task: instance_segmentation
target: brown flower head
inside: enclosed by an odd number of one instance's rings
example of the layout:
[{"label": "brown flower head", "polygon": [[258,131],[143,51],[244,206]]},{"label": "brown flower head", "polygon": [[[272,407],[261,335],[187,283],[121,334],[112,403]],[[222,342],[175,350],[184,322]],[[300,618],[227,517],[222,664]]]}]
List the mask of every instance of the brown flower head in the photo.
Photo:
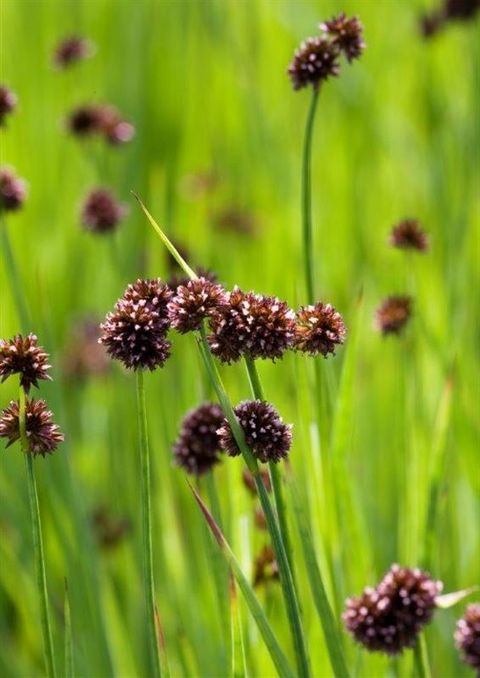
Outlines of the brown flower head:
[{"label": "brown flower head", "polygon": [[297,90],[310,85],[315,89],[319,88],[321,82],[332,76],[338,76],[340,69],[338,61],[339,52],[337,47],[329,39],[322,37],[312,37],[306,39],[295,53],[292,61],[288,69],[288,73],[291,79],[294,89]]},{"label": "brown flower head", "polygon": [[270,546],[265,546],[255,559],[254,565],[253,582],[254,587],[279,579],[279,571],[278,566],[273,548]]},{"label": "brown flower head", "polygon": [[[48,409],[44,400],[35,400],[26,398],[26,431],[29,447],[29,452],[34,456],[39,455],[43,456],[53,452],[65,438],[57,425],[53,423],[52,414]],[[0,415],[0,436],[8,439],[7,447],[20,439],[19,421],[19,401],[11,401],[9,405]]]},{"label": "brown flower head", "polygon": [[454,637],[457,648],[460,650],[462,660],[467,664],[475,668],[480,676],[480,603],[476,603],[468,606],[463,616],[457,623]]},{"label": "brown flower head", "polygon": [[427,235],[421,228],[417,219],[406,219],[398,223],[393,229],[389,241],[392,246],[402,249],[411,249],[423,252],[427,251],[429,248],[429,240]]},{"label": "brown flower head", "polygon": [[13,112],[17,104],[17,98],[16,94],[7,88],[6,86],[0,85],[0,127],[4,125],[6,116]]},{"label": "brown flower head", "polygon": [[[247,445],[258,460],[265,463],[272,461],[277,462],[286,457],[291,446],[292,438],[291,425],[286,425],[278,413],[272,405],[266,402],[258,400],[241,402],[234,410],[244,434]],[[218,430],[221,448],[230,456],[236,456],[241,453],[226,418]]]},{"label": "brown flower head", "polygon": [[357,17],[348,18],[343,12],[339,16],[320,24],[320,28],[330,36],[331,43],[337,47],[340,52],[342,52],[349,62],[360,57],[365,47],[363,39],[363,27]]},{"label": "brown flower head", "polygon": [[215,227],[222,231],[226,231],[246,236],[254,236],[257,230],[257,226],[255,218],[252,213],[242,209],[233,207],[230,207],[223,210],[216,215],[214,219],[214,223]]},{"label": "brown flower head", "polygon": [[220,445],[217,430],[223,422],[224,416],[221,407],[217,404],[207,402],[189,411],[182,421],[179,435],[173,449],[176,464],[184,469],[187,473],[199,476],[211,470],[215,464],[219,462]]},{"label": "brown flower head", "polygon": [[135,136],[135,129],[132,124],[124,120],[122,116],[116,108],[112,106],[102,106],[101,109],[100,123],[101,131],[108,142],[113,145],[119,145],[130,141]]},{"label": "brown flower head", "polygon": [[120,544],[132,529],[132,525],[130,519],[125,516],[117,515],[104,506],[100,506],[93,512],[92,519],[92,524],[96,539],[100,547],[106,550],[111,550]]},{"label": "brown flower head", "polygon": [[83,60],[91,56],[94,51],[92,43],[87,39],[77,36],[72,36],[61,41],[55,50],[53,59],[55,64],[58,68],[63,69],[75,63]]},{"label": "brown flower head", "polygon": [[123,297],[118,300],[114,311],[107,314],[105,321],[100,327],[101,331],[101,336],[99,340],[105,347],[111,357],[120,361],[129,369],[146,369],[153,370],[158,367],[163,367],[170,354],[171,343],[165,337],[170,324],[165,310],[172,293],[160,279],[148,280],[139,280],[128,286]]},{"label": "brown flower head", "polygon": [[5,167],[0,167],[0,211],[14,211],[21,208],[25,200],[27,191],[25,181],[15,175],[13,171]]},{"label": "brown flower head", "polygon": [[47,372],[51,367],[48,361],[49,356],[38,343],[37,335],[30,334],[25,337],[19,334],[9,341],[0,340],[0,377],[2,382],[14,374],[20,374],[20,384],[24,389],[28,393],[32,385],[38,388],[38,380],[50,380],[51,378]]},{"label": "brown flower head", "polygon": [[125,204],[119,202],[108,189],[102,188],[98,188],[91,191],[87,196],[83,204],[81,215],[83,225],[85,229],[95,233],[106,233],[114,230],[119,223],[128,213],[128,209]]},{"label": "brown flower head", "polygon": [[432,580],[428,574],[416,569],[403,568],[393,564],[376,588],[366,588],[361,596],[348,599],[343,617],[346,628],[358,642],[371,651],[379,651],[391,655],[399,654],[406,648],[414,647],[422,627],[429,623],[436,606],[436,597],[441,592],[442,583]]},{"label": "brown flower head", "polygon": [[168,305],[168,314],[172,327],[182,334],[191,331],[199,330],[203,320],[226,307],[229,295],[220,284],[214,283],[202,277],[197,279],[190,280],[184,285],[177,286],[175,295]]},{"label": "brown flower head", "polygon": [[72,111],[67,121],[67,126],[70,132],[76,136],[82,137],[91,135],[97,133],[101,133],[104,110],[102,106],[96,105],[84,105]]},{"label": "brown flower head", "polygon": [[64,352],[64,372],[69,377],[77,379],[84,379],[91,375],[100,375],[105,373],[108,369],[109,364],[104,346],[99,344],[100,332],[98,323],[91,319],[86,319],[79,323],[74,327],[67,345]]},{"label": "brown flower head", "polygon": [[375,313],[375,324],[377,328],[383,335],[393,334],[397,334],[404,328],[411,316],[412,310],[412,297],[399,295],[400,296],[392,296],[385,299]]},{"label": "brown flower head", "polygon": [[[245,467],[242,473],[242,480],[244,485],[253,497],[257,495],[257,488],[254,476],[249,469]],[[271,492],[271,487],[270,476],[268,470],[261,470],[260,473],[263,482],[267,492]]]},{"label": "brown flower head", "polygon": [[480,9],[480,0],[444,0],[444,13],[447,19],[467,20],[473,18]]},{"label": "brown flower head", "polygon": [[341,315],[335,309],[332,305],[319,302],[314,305],[302,306],[297,315],[295,335],[295,349],[309,354],[313,356],[321,354],[326,358],[329,353],[334,354],[336,346],[344,343],[346,335],[346,328]]}]

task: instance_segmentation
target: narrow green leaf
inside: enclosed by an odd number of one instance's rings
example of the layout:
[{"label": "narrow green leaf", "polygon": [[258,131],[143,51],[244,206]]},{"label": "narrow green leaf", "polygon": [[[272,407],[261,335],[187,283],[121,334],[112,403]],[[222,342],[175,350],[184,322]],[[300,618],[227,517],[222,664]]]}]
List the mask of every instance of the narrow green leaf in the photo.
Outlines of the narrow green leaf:
[{"label": "narrow green leaf", "polygon": [[64,642],[64,653],[65,665],[64,672],[65,678],[73,678],[74,674],[73,643],[71,619],[71,613],[69,597],[68,583],[65,577],[65,589],[64,612],[65,635]]},{"label": "narrow green leaf", "polygon": [[467,597],[471,594],[478,591],[480,587],[478,586],[474,586],[467,589],[462,590],[442,595],[436,597],[435,602],[437,606],[442,609],[448,609],[452,607],[462,600]]}]

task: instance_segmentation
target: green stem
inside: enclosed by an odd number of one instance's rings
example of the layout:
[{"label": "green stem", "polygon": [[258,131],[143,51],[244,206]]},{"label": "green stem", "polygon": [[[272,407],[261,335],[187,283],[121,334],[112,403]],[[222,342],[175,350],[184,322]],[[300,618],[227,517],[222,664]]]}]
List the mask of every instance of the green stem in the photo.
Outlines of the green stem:
[{"label": "green stem", "polygon": [[143,531],[143,559],[145,592],[147,615],[147,624],[150,648],[152,655],[154,671],[153,675],[157,678],[161,677],[161,670],[155,619],[155,601],[153,567],[152,537],[151,500],[150,457],[148,440],[144,380],[143,370],[137,370],[137,398],[139,433],[141,470],[142,527]]},{"label": "green stem", "polygon": [[215,391],[228,421],[237,444],[248,467],[255,479],[260,500],[266,519],[268,528],[279,567],[280,579],[295,649],[298,672],[299,676],[304,678],[310,675],[309,667],[298,603],[294,584],[284,544],[274,512],[260,473],[257,461],[246,443],[243,431],[236,417],[209,349],[204,326],[200,331],[201,338],[199,343],[205,366]]},{"label": "green stem", "polygon": [[304,264],[305,280],[307,295],[307,300],[309,304],[314,303],[314,297],[313,243],[311,203],[311,153],[315,115],[319,94],[319,90],[314,88],[313,91],[305,131],[303,151],[302,176],[302,211]]},{"label": "green stem", "polygon": [[36,482],[33,465],[33,456],[30,451],[26,428],[26,398],[24,390],[20,386],[19,397],[19,427],[21,447],[24,455],[26,467],[29,500],[31,516],[35,561],[36,579],[41,611],[41,621],[44,649],[46,672],[48,678],[56,678],[51,626],[49,614],[47,585],[40,512]]},{"label": "green stem", "polygon": [[426,643],[425,638],[423,634],[421,634],[418,639],[414,649],[415,666],[419,678],[431,678],[431,675],[429,663]]},{"label": "green stem", "polygon": [[19,320],[22,331],[26,333],[31,330],[30,320],[30,316],[24,294],[24,290],[16,264],[5,221],[0,217],[0,221],[1,247],[4,254],[5,265],[8,278],[9,278]]}]

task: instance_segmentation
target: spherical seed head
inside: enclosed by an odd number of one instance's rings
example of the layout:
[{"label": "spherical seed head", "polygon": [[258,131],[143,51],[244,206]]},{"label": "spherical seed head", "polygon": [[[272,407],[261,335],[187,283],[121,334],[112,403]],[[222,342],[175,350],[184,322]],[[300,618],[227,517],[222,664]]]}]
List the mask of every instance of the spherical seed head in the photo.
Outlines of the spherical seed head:
[{"label": "spherical seed head", "polygon": [[310,85],[315,89],[319,87],[321,82],[332,76],[338,76],[340,68],[338,61],[338,57],[339,53],[337,47],[329,40],[323,37],[313,37],[305,40],[296,52],[288,70],[294,89],[297,90]]},{"label": "spherical seed head", "polygon": [[92,519],[92,525],[97,542],[101,548],[109,551],[120,544],[132,529],[132,525],[130,519],[125,516],[115,514],[104,506],[100,506],[93,512]]},{"label": "spherical seed head", "polygon": [[[186,286],[190,282],[191,278],[187,276],[176,273],[172,274],[167,283],[168,287],[175,293],[179,286]],[[195,267],[194,270],[197,276],[205,279],[213,283],[218,282],[218,278],[217,274],[202,267]]]},{"label": "spherical seed head", "polygon": [[27,192],[25,181],[17,177],[10,169],[4,167],[0,169],[0,211],[14,211],[21,208],[25,200]]},{"label": "spherical seed head", "polygon": [[3,126],[5,123],[5,117],[13,112],[17,104],[17,96],[10,90],[6,86],[0,85],[0,126]]},{"label": "spherical seed head", "polygon": [[375,589],[367,588],[360,597],[354,597],[347,600],[345,612],[342,617],[347,629],[359,643],[371,651],[379,651],[391,655],[399,654],[406,648],[415,647],[418,635],[423,627],[430,622],[436,606],[436,598],[442,590],[442,583],[432,580],[428,574],[416,569],[411,569],[393,565]]},{"label": "spherical seed head", "polygon": [[297,318],[295,334],[295,349],[309,354],[313,356],[321,354],[325,357],[335,353],[336,346],[344,343],[346,335],[346,328],[341,315],[335,309],[332,305],[319,302],[315,304],[302,307],[297,314]]},{"label": "spherical seed head", "polygon": [[477,11],[480,10],[480,0],[445,0],[444,12],[447,19],[456,19],[467,20],[474,17]]},{"label": "spherical seed head", "polygon": [[342,12],[338,17],[334,17],[329,21],[320,24],[320,28],[325,31],[330,38],[333,45],[337,47],[340,52],[342,52],[349,62],[360,57],[365,47],[363,39],[363,27],[356,16],[349,18]]},{"label": "spherical seed head", "polygon": [[83,60],[93,55],[93,44],[88,40],[79,36],[72,36],[62,40],[56,48],[55,50],[53,59],[54,63],[58,68],[63,69],[75,63]]},{"label": "spherical seed head", "polygon": [[417,219],[406,219],[398,223],[393,229],[389,241],[392,246],[402,249],[416,250],[422,252],[426,252],[429,248],[429,241],[428,236],[421,228]]},{"label": "spherical seed head", "polygon": [[392,296],[385,299],[377,310],[375,316],[375,323],[378,330],[384,335],[400,333],[411,317],[412,309],[412,300],[410,296]]},{"label": "spherical seed head", "polygon": [[243,302],[246,294],[236,286],[230,294],[228,306],[220,312],[216,313],[211,319],[210,324],[212,334],[208,336],[208,342],[212,353],[224,363],[230,363],[238,361],[246,350],[250,335],[250,328],[245,318]]},{"label": "spherical seed head", "polygon": [[71,113],[67,121],[67,126],[70,132],[75,135],[81,137],[88,136],[102,131],[102,122],[104,113],[104,109],[102,106],[94,105],[86,105],[78,108]]},{"label": "spherical seed head", "polygon": [[43,348],[38,343],[37,335],[30,334],[25,337],[19,334],[9,341],[0,340],[0,378],[2,382],[14,374],[20,374],[20,383],[24,390],[28,393],[32,385],[38,388],[38,380],[50,380],[51,378],[47,372],[51,367],[48,361],[49,357]]},{"label": "spherical seed head", "polygon": [[173,448],[175,463],[188,473],[197,476],[204,474],[212,469],[219,461],[220,444],[217,431],[223,422],[224,416],[221,407],[217,404],[207,402],[189,411],[182,421],[179,435]]},{"label": "spherical seed head", "polygon": [[253,583],[254,587],[279,579],[279,571],[278,566],[273,548],[270,546],[264,546],[262,550],[255,559],[254,566]]},{"label": "spherical seed head", "polygon": [[182,334],[191,331],[199,330],[203,320],[226,307],[229,296],[223,287],[202,277],[197,279],[190,280],[184,285],[178,286],[175,295],[168,305],[168,314],[172,327]]},{"label": "spherical seed head", "polygon": [[[292,440],[291,425],[286,425],[278,413],[272,405],[266,402],[258,400],[241,402],[234,410],[236,416],[244,433],[246,443],[256,458],[262,462],[278,462],[287,456]],[[221,448],[230,456],[236,456],[241,453],[226,418],[218,430]]]},{"label": "spherical seed head", "polygon": [[83,204],[81,214],[82,223],[86,230],[96,233],[104,233],[113,231],[128,212],[126,205],[117,201],[112,192],[107,189],[102,188],[98,188],[91,191],[87,196]]},{"label": "spherical seed head", "polygon": [[125,121],[117,109],[112,106],[102,106],[99,111],[100,115],[100,122],[99,120],[100,129],[106,140],[113,145],[117,145],[125,143],[131,140],[135,134],[135,129],[133,125]]},{"label": "spherical seed head", "polygon": [[[257,488],[254,476],[253,475],[248,468],[245,467],[242,472],[242,480],[244,485],[249,492],[253,496],[257,495]],[[271,493],[271,485],[270,476],[268,470],[261,470],[260,473],[263,482],[267,492]]]},{"label": "spherical seed head", "polygon": [[468,606],[463,616],[457,623],[454,637],[456,646],[460,651],[462,660],[467,664],[477,669],[480,677],[480,603],[476,603]]},{"label": "spherical seed head", "polygon": [[74,327],[67,345],[64,352],[64,372],[69,378],[76,379],[85,379],[92,375],[99,375],[103,374],[108,370],[109,364],[104,346],[99,344],[100,332],[98,323],[91,319],[86,319]]},{"label": "spherical seed head", "polygon": [[157,325],[162,327],[166,332],[170,326],[170,321],[168,317],[168,303],[172,300],[173,294],[168,285],[159,278],[153,279],[139,279],[134,283],[129,284],[124,292],[123,299],[142,305],[147,305],[150,310],[156,314],[156,319]]},{"label": "spherical seed head", "polygon": [[[26,398],[26,432],[29,445],[29,453],[35,456],[39,455],[44,456],[53,452],[65,438],[57,425],[53,423],[52,414],[48,409],[44,400],[35,400]],[[19,419],[19,401],[11,401],[9,405],[0,415],[0,436],[8,439],[7,447],[20,439]]]}]

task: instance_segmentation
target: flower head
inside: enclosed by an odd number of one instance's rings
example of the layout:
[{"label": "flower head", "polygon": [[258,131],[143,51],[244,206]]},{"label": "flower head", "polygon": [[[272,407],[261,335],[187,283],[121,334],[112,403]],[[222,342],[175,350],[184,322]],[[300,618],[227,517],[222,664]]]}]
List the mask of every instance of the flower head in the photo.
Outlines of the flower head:
[{"label": "flower head", "polygon": [[[54,451],[60,442],[64,441],[64,437],[57,425],[53,423],[52,414],[48,409],[44,400],[35,400],[26,398],[26,433],[29,446],[29,452],[34,456],[39,455],[44,456]],[[11,401],[9,405],[0,415],[0,436],[8,439],[7,447],[20,439],[19,415],[19,401]]]},{"label": "flower head", "polygon": [[363,27],[357,17],[348,18],[343,12],[339,16],[320,24],[320,28],[326,32],[331,38],[331,43],[337,47],[340,52],[342,52],[349,62],[360,57],[365,47],[363,39]]},{"label": "flower head", "polygon": [[457,647],[460,651],[462,659],[465,663],[475,668],[480,673],[480,603],[476,603],[468,606],[463,616],[457,623],[454,638]]},{"label": "flower head", "polygon": [[329,353],[334,354],[337,345],[344,343],[346,335],[346,328],[341,315],[331,305],[319,302],[315,304],[302,307],[297,314],[297,318],[295,334],[295,349],[307,353],[313,356],[321,354],[326,358]]},{"label": "flower head", "polygon": [[398,334],[404,327],[410,318],[412,311],[412,297],[399,295],[400,296],[392,296],[385,299],[375,313],[375,323],[377,328],[381,331],[383,335],[394,334]]},{"label": "flower head", "polygon": [[322,81],[326,80],[330,77],[339,75],[340,67],[338,60],[339,53],[337,47],[329,40],[323,37],[312,37],[306,39],[295,53],[292,61],[288,69],[288,73],[290,77],[295,91],[311,84],[314,89],[318,89]]},{"label": "flower head", "polygon": [[254,566],[253,583],[254,587],[279,579],[279,571],[278,566],[273,548],[270,546],[264,546],[262,550],[255,559]]},{"label": "flower head", "polygon": [[103,233],[113,231],[119,223],[126,215],[128,211],[127,206],[116,200],[112,193],[108,189],[98,188],[91,191],[87,196],[82,207],[82,222],[85,228],[90,231],[96,233]]},{"label": "flower head", "polygon": [[102,132],[103,109],[101,106],[95,105],[84,105],[72,111],[67,121],[67,126],[70,132],[76,136],[82,137]]},{"label": "flower head", "polygon": [[79,36],[71,36],[61,41],[55,50],[54,55],[54,63],[58,68],[63,69],[75,63],[83,60],[93,55],[94,49],[92,43],[88,40]]},{"label": "flower head", "polygon": [[[253,497],[258,494],[255,478],[249,469],[245,467],[242,473],[242,480],[245,487],[250,493]],[[267,492],[271,492],[271,485],[270,476],[268,470],[261,469],[260,473],[263,483]]]},{"label": "flower head", "polygon": [[189,411],[182,421],[179,435],[173,449],[176,464],[184,469],[187,473],[199,476],[211,470],[214,465],[219,462],[220,445],[217,430],[223,422],[224,416],[221,407],[217,404],[207,402]]},{"label": "flower head", "polygon": [[398,223],[393,229],[389,241],[392,246],[401,249],[412,249],[424,252],[428,250],[429,246],[429,240],[427,235],[421,228],[417,219],[406,219]]},{"label": "flower head", "polygon": [[16,94],[7,88],[6,86],[0,85],[0,126],[4,126],[6,116],[13,112],[17,104],[17,98]]},{"label": "flower head", "polygon": [[104,506],[98,506],[93,513],[92,518],[92,525],[98,545],[107,551],[119,545],[132,529],[132,524],[129,518],[121,515],[117,515]]},{"label": "flower head", "polygon": [[191,331],[200,329],[202,321],[225,307],[228,302],[228,294],[221,285],[201,277],[197,279],[190,280],[184,285],[179,285],[176,290],[176,294],[168,304],[168,314],[172,327],[182,334]]},{"label": "flower head", "polygon": [[366,588],[361,596],[348,599],[343,617],[346,628],[358,642],[371,651],[379,651],[391,655],[399,654],[406,648],[414,647],[422,627],[429,623],[436,606],[436,598],[442,588],[441,582],[433,581],[428,574],[416,569],[404,568],[393,564],[376,588]]},{"label": "flower head", "polygon": [[49,356],[38,343],[37,335],[30,334],[25,337],[19,334],[9,341],[0,340],[0,377],[2,382],[15,373],[20,375],[20,384],[24,389],[28,393],[32,385],[38,388],[38,380],[47,380],[51,379],[47,372],[51,367],[48,361]]},{"label": "flower head", "polygon": [[99,375],[103,374],[107,371],[109,364],[104,346],[99,344],[100,332],[98,323],[91,319],[85,319],[74,327],[64,353],[64,371],[67,376],[71,378],[82,379],[86,378],[90,375]]},{"label": "flower head", "polygon": [[82,137],[98,134],[103,136],[110,143],[116,145],[130,141],[133,137],[135,133],[135,128],[129,123],[125,121],[114,106],[93,104],[82,106],[72,112],[67,121],[67,126],[71,133],[77,136]]},{"label": "flower head", "polygon": [[13,171],[3,166],[0,170],[0,213],[2,210],[9,211],[14,211],[21,208],[25,200],[27,191],[25,181],[15,175]]},{"label": "flower head", "polygon": [[[286,425],[278,413],[272,405],[266,402],[258,400],[241,402],[234,410],[236,416],[244,433],[246,443],[256,458],[260,461],[266,463],[270,461],[277,462],[288,455],[292,440],[291,425]],[[225,418],[222,425],[218,430],[221,448],[230,456],[236,456],[240,454],[240,450],[237,444],[229,424]]]}]

